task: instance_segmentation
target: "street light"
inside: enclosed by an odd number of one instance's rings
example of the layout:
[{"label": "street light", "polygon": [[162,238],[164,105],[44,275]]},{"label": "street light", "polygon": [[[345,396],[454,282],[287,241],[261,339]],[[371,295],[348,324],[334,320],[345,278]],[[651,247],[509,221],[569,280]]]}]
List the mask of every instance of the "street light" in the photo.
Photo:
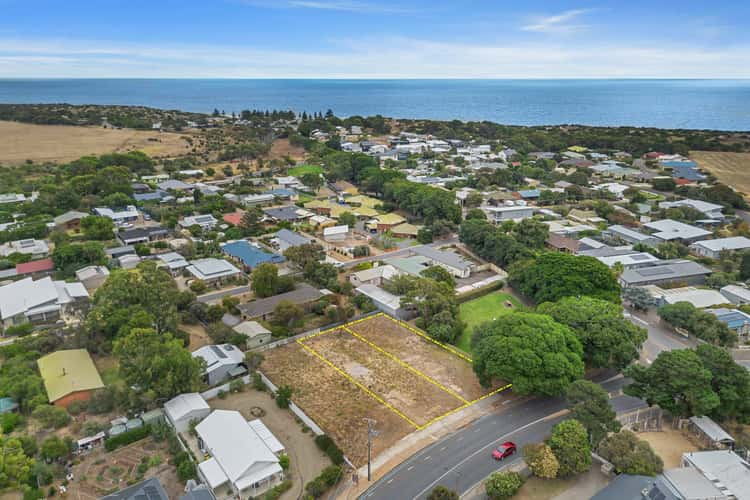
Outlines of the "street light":
[{"label": "street light", "polygon": [[362,419],[367,423],[368,441],[367,471],[367,477],[368,483],[371,479],[371,451],[372,437],[377,437],[380,433],[374,429],[374,425],[376,425],[377,421],[373,419],[367,418]]}]

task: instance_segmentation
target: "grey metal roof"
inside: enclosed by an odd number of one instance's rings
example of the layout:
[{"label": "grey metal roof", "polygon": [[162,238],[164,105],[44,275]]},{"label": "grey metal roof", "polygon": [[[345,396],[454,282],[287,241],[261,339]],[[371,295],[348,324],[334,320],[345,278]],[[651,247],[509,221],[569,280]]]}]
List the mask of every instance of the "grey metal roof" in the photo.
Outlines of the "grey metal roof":
[{"label": "grey metal roof", "polygon": [[153,477],[114,493],[103,497],[102,500],[169,500],[168,496],[157,477]]},{"label": "grey metal roof", "polygon": [[461,270],[469,269],[472,265],[472,263],[458,254],[457,253],[442,251],[429,246],[423,246],[412,249],[417,254],[426,257],[434,261],[439,262],[454,268]]},{"label": "grey metal roof", "polygon": [[323,293],[308,284],[301,283],[297,285],[297,289],[285,293],[239,305],[238,308],[242,314],[248,317],[253,318],[272,313],[277,305],[283,301],[288,301],[297,304],[302,304],[314,301],[322,297]]},{"label": "grey metal roof", "polygon": [[657,279],[662,281],[675,280],[690,277],[711,274],[711,270],[695,262],[688,260],[675,260],[671,261],[664,261],[660,264],[634,269],[628,269],[623,272],[620,278],[624,283],[630,284],[647,283]]},{"label": "grey metal roof", "polygon": [[296,232],[286,229],[280,229],[275,235],[275,237],[286,242],[291,246],[300,246],[311,243],[312,240]]},{"label": "grey metal roof", "polygon": [[734,438],[709,417],[705,416],[694,416],[690,418],[690,422],[698,428],[708,437],[714,442],[731,443],[735,442]]}]

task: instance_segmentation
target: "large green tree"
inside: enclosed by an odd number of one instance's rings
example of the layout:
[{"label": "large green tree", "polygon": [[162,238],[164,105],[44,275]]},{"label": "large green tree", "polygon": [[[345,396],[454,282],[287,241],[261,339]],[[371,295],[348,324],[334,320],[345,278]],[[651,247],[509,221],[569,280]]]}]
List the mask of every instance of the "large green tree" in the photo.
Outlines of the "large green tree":
[{"label": "large green tree", "polygon": [[670,351],[662,351],[651,366],[633,365],[625,371],[625,375],[633,379],[633,383],[624,389],[626,394],[644,399],[650,405],[657,405],[676,416],[685,417],[710,414],[720,405],[719,395],[711,388],[712,374],[703,364],[699,356],[693,350],[681,349]]},{"label": "large green tree", "polygon": [[724,349],[708,344],[701,344],[695,350],[703,365],[711,374],[710,386],[719,397],[721,404],[708,414],[717,419],[737,419],[744,422],[750,421],[750,374],[747,369],[735,362],[730,353]]},{"label": "large green tree", "polygon": [[93,240],[108,240],[114,238],[114,225],[111,218],[91,215],[81,219],[81,227],[84,237]]},{"label": "large green tree", "polygon": [[543,248],[549,233],[549,226],[538,220],[531,218],[526,218],[513,227],[512,234],[519,243],[527,247],[539,249]]},{"label": "large green tree", "polygon": [[510,275],[510,282],[520,291],[537,302],[553,302],[568,296],[587,296],[598,298],[616,303],[620,303],[620,286],[608,267],[594,258],[586,256],[579,256],[558,252],[544,252],[536,260],[525,265],[517,266],[512,269]]},{"label": "large green tree", "polygon": [[552,316],[557,322],[567,325],[576,333],[584,348],[584,359],[590,367],[623,369],[639,356],[639,349],[647,337],[647,331],[623,317],[623,308],[618,304],[596,298],[571,296],[562,298],[557,302],[546,302],[537,307],[537,312]]},{"label": "large green tree", "polygon": [[499,378],[513,383],[514,392],[518,394],[540,394],[550,396],[562,396],[572,382],[583,377],[584,365],[582,360],[583,350],[574,332],[564,325],[557,323],[550,316],[521,312],[513,312],[502,316],[496,320],[476,327],[472,342],[474,356],[474,369],[483,385],[489,384],[493,378]]},{"label": "large green tree", "polygon": [[124,337],[115,341],[114,352],[119,361],[119,371],[129,387],[134,387],[152,401],[170,398],[182,393],[193,392],[200,388],[203,368],[202,361],[193,357],[183,346],[181,341],[173,338],[169,333],[160,334],[150,328],[136,328]]},{"label": "large green tree", "polygon": [[585,428],[581,423],[573,419],[568,419],[561,422],[554,427],[548,443],[559,463],[558,477],[569,477],[587,471],[592,464],[591,449],[589,443],[589,439]]},{"label": "large green tree", "polygon": [[26,455],[23,448],[22,443],[19,439],[12,437],[6,437],[0,436],[0,490],[5,489],[16,489],[28,482],[31,476],[31,472],[35,462],[33,458]]},{"label": "large green tree", "polygon": [[616,414],[609,402],[609,397],[606,391],[596,384],[586,380],[579,380],[572,383],[567,392],[566,397],[572,417],[581,423],[587,430],[591,443],[594,447],[610,432],[618,432],[621,424],[616,420]]},{"label": "large green tree", "polygon": [[276,294],[279,284],[278,267],[271,263],[264,263],[257,266],[251,273],[251,288],[256,296],[260,298],[269,297]]},{"label": "large green tree", "polygon": [[632,432],[628,430],[623,430],[609,436],[600,443],[598,453],[604,458],[613,464],[616,470],[621,473],[633,475],[642,475],[655,476],[663,471],[663,461],[653,450],[648,442],[640,439]]}]

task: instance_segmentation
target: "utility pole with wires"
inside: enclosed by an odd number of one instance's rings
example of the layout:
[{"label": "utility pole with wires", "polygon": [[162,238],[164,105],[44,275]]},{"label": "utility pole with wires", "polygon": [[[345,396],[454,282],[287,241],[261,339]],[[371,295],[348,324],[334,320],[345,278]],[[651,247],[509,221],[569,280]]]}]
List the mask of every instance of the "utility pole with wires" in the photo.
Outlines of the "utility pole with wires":
[{"label": "utility pole with wires", "polygon": [[362,419],[367,423],[368,441],[367,466],[367,477],[368,483],[371,479],[371,460],[372,438],[377,437],[379,434],[379,432],[373,428],[377,423],[377,421],[373,419],[367,418]]}]

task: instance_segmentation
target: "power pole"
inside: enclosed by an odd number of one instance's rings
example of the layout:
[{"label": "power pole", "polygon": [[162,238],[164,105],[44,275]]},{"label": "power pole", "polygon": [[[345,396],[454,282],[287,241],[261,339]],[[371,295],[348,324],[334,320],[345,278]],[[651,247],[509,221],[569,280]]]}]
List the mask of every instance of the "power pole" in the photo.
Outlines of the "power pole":
[{"label": "power pole", "polygon": [[374,429],[374,425],[376,425],[377,421],[373,419],[367,418],[362,419],[367,423],[368,441],[367,471],[367,478],[368,482],[371,481],[371,451],[372,437],[377,437],[380,433]]}]

